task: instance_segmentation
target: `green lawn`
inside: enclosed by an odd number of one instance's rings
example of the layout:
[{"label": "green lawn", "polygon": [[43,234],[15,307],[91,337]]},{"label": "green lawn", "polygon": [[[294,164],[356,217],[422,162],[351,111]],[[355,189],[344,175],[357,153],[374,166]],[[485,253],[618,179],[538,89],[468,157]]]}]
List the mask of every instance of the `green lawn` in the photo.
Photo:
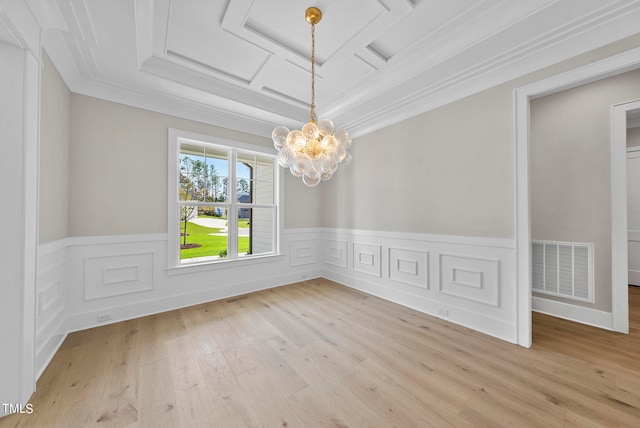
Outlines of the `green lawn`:
[{"label": "green lawn", "polygon": [[[241,228],[249,228],[249,220],[245,219],[239,219],[238,222],[238,227]],[[208,215],[200,214],[199,213],[198,218],[207,218],[222,219],[226,220],[226,217],[220,217]]]},{"label": "green lawn", "polygon": [[[220,252],[227,249],[227,236],[211,236],[210,233],[220,233],[220,229],[216,228],[210,228],[202,226],[189,222],[187,228],[187,244],[196,243],[202,245],[199,247],[181,250],[181,259],[211,256],[218,256]],[[238,248],[239,254],[245,254],[249,249],[249,237],[239,237]],[[183,242],[183,237],[181,236],[180,244]],[[183,231],[182,224],[181,224],[181,235]],[[247,221],[240,220],[242,223]]]}]

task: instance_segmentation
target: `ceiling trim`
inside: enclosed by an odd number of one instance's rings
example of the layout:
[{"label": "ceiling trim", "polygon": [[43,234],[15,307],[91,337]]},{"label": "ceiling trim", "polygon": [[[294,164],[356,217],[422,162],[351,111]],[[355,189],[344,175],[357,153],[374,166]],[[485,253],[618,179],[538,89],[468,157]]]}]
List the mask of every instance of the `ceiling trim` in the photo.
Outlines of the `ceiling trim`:
[{"label": "ceiling trim", "polygon": [[[541,0],[524,8],[506,0],[483,0],[484,8],[471,7],[461,15],[451,6],[442,22],[435,21],[429,32],[407,46],[392,54],[377,52],[375,41],[380,34],[400,23],[427,3],[402,0],[374,0],[385,10],[362,22],[362,30],[350,39],[333,41],[336,49],[318,69],[322,88],[331,87],[331,72],[348,66],[360,73],[357,79],[341,82],[339,91],[320,89],[317,117],[331,117],[337,125],[348,130],[353,137],[361,136],[497,85],[501,84],[638,33],[640,18],[640,1],[610,0],[602,7],[594,0],[574,19],[545,26],[544,19],[559,8],[565,11],[579,0]],[[132,21],[135,35],[135,73],[119,81],[110,69],[100,71],[110,57],[99,56],[101,37],[105,37],[108,22],[90,18],[97,5],[81,0],[27,0],[43,28],[43,45],[71,91],[218,126],[268,137],[275,126],[299,127],[308,117],[309,101],[302,99],[302,89],[289,91],[282,77],[275,86],[270,79],[283,68],[297,66],[306,72],[308,58],[271,38],[263,38],[245,25],[252,1],[229,1],[217,24],[221,29],[266,52],[266,59],[241,79],[187,54],[167,50],[167,35],[171,8],[177,6],[170,0],[134,0]],[[452,40],[456,48],[439,49],[447,40],[446,35],[464,35]],[[480,31],[481,23],[490,17],[501,23]],[[460,32],[464,26],[481,36],[476,40]],[[518,35],[519,25],[526,25],[527,35],[509,39],[512,34]],[[531,29],[547,29],[540,34]]]}]

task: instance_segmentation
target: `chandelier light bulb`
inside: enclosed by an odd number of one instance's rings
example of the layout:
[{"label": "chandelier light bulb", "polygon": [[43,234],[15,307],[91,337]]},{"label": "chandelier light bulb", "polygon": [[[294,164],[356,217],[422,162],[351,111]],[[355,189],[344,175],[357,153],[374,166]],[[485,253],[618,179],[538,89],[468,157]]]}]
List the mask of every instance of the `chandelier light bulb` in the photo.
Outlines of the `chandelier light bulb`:
[{"label": "chandelier light bulb", "polygon": [[303,126],[301,130],[290,130],[283,126],[277,126],[273,129],[272,138],[275,147],[278,152],[278,164],[284,168],[289,168],[291,174],[297,177],[301,177],[304,184],[310,187],[317,186],[320,182],[329,180],[337,170],[339,164],[348,164],[351,160],[351,155],[348,151],[352,141],[347,131],[343,129],[335,129],[333,122],[328,119],[322,119],[316,123],[315,116],[315,25],[322,19],[322,12],[313,6],[305,11],[305,18],[311,26],[311,72],[312,78],[311,91],[312,95],[311,102],[310,121]]}]

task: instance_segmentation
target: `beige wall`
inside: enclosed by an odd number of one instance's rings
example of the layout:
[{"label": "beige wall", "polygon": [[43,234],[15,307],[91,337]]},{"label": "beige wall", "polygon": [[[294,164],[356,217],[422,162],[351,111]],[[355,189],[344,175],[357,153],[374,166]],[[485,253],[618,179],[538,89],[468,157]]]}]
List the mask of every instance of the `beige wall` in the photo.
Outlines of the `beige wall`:
[{"label": "beige wall", "polygon": [[634,127],[636,128],[631,128],[627,129],[627,146],[630,147],[635,147],[640,146],[640,127]]},{"label": "beige wall", "polygon": [[581,304],[605,311],[611,311],[611,197],[610,118],[612,105],[640,98],[640,70],[638,70],[537,99],[531,102],[531,197],[532,239],[544,240],[594,243],[595,281],[595,304]]},{"label": "beige wall", "polygon": [[340,170],[326,186],[324,215],[326,226],[374,230],[433,233],[459,235],[497,237],[513,237],[513,163],[510,88],[499,87],[421,115],[357,139],[352,146],[353,162]]},{"label": "beige wall", "polygon": [[[167,233],[167,128],[174,128],[266,146],[272,146],[271,140],[218,127],[76,94],[71,94],[71,128],[69,236],[82,236],[157,233]],[[291,177],[286,177],[285,182],[285,227],[313,227],[321,225],[317,192],[307,192]]]},{"label": "beige wall", "polygon": [[68,237],[69,168],[70,104],[70,93],[66,85],[47,55],[43,51],[43,64],[41,78],[40,165],[39,174],[39,243],[46,243]]},{"label": "beige wall", "polygon": [[384,231],[416,232],[502,238],[514,238],[514,183],[513,90],[527,84],[639,46],[640,39],[638,35],[563,62],[441,107],[354,140],[352,164],[339,170],[330,182],[322,184],[325,200],[323,213],[325,226]]}]

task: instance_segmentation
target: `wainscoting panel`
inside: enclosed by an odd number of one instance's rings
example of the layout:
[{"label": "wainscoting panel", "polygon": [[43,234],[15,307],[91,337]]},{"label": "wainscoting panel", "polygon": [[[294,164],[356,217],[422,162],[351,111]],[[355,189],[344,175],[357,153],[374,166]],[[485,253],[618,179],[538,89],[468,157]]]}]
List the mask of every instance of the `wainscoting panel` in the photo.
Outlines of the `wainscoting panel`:
[{"label": "wainscoting panel", "polygon": [[353,270],[377,277],[381,277],[381,245],[374,245],[359,243],[353,243]]},{"label": "wainscoting panel", "polygon": [[631,285],[640,286],[640,230],[628,230],[628,270],[629,284]]},{"label": "wainscoting panel", "polygon": [[428,274],[428,252],[422,251],[416,251],[390,247],[389,250],[389,277],[391,280],[418,287],[429,289]]},{"label": "wainscoting panel", "polygon": [[321,276],[365,292],[515,343],[517,339],[516,319],[515,252],[513,240],[317,228],[284,230],[281,247],[288,250],[280,255],[205,265],[167,269],[167,234],[84,237],[68,238],[42,252],[39,257],[37,338],[39,369],[43,369],[67,333],[92,327],[252,292]]},{"label": "wainscoting panel", "polygon": [[67,272],[67,251],[65,239],[39,246],[38,251],[38,268],[36,284],[36,373],[38,378],[66,336],[64,329],[64,320],[66,315],[65,292]]},{"label": "wainscoting panel", "polygon": [[352,249],[351,269],[338,269],[343,265],[325,254],[324,276],[332,280],[434,316],[448,320],[517,344],[516,311],[515,243],[511,240],[471,237],[401,233],[324,228],[324,243],[328,250],[345,247]]},{"label": "wainscoting panel", "polygon": [[331,265],[339,267],[346,269],[348,265],[348,244],[346,240],[328,239],[324,239],[324,259],[325,263]]},{"label": "wainscoting panel", "polygon": [[153,253],[139,253],[137,254],[128,254],[107,256],[85,257],[85,300],[91,300],[144,291],[153,290],[153,272],[154,258]]},{"label": "wainscoting panel", "polygon": [[298,239],[289,241],[290,266],[292,267],[315,264],[319,261],[317,259],[318,239]]},{"label": "wainscoting panel", "polygon": [[167,234],[134,235],[69,238],[69,286],[66,331],[75,331],[103,324],[129,319],[238,295],[321,276],[319,253],[323,231],[316,229],[289,229],[284,231],[283,240],[279,245],[285,250],[282,255],[270,256],[167,269]]},{"label": "wainscoting panel", "polygon": [[440,274],[439,281],[440,292],[448,295],[493,306],[499,306],[499,292],[500,288],[499,279],[499,260],[475,258],[476,257],[467,257],[445,254],[440,254],[439,259]]}]

